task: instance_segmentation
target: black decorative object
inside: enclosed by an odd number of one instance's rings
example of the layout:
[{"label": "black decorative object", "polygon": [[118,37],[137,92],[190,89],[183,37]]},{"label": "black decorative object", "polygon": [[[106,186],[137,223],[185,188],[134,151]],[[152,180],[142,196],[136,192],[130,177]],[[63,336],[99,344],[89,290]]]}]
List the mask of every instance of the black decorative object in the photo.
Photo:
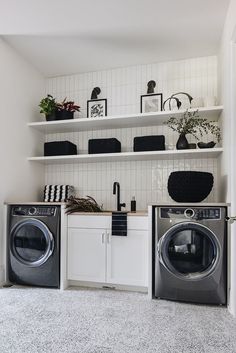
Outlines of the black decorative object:
[{"label": "black decorative object", "polygon": [[154,93],[154,89],[156,86],[156,82],[154,80],[150,80],[152,81],[149,81],[147,85],[148,89],[147,90],[147,94],[151,94]]},{"label": "black decorative object", "polygon": [[88,150],[89,154],[109,153],[117,153],[121,152],[121,143],[115,138],[108,138],[104,139],[90,139],[88,142]]},{"label": "black decorative object", "polygon": [[165,106],[168,101],[169,103],[169,110],[172,110],[171,102],[174,100],[176,103],[178,109],[180,109],[180,108],[182,104],[180,100],[178,98],[174,97],[170,96],[172,97],[170,97],[164,101],[163,105],[163,109],[165,112]]},{"label": "black decorative object", "polygon": [[141,95],[140,108],[141,113],[145,113],[162,111],[163,99],[162,93],[157,93],[159,94],[152,93],[154,94]]},{"label": "black decorative object", "polygon": [[44,143],[44,156],[50,156],[69,155],[76,155],[77,153],[77,146],[74,144],[68,141],[56,141],[54,142],[50,142]]},{"label": "black decorative object", "polygon": [[88,100],[87,103],[87,117],[90,118],[103,117],[107,115],[107,99],[95,99],[91,100]]},{"label": "black decorative object", "polygon": [[171,106],[171,102],[174,100],[176,102],[178,110],[179,108],[180,110],[180,108],[182,104],[182,103],[179,98],[176,97],[176,95],[186,95],[188,97],[190,105],[191,107],[191,103],[193,99],[193,97],[187,93],[183,92],[180,92],[176,93],[172,95],[167,99],[164,101],[163,106],[163,110],[165,110],[165,105],[168,101],[169,103],[169,109],[170,111],[172,107]]},{"label": "black decorative object", "polygon": [[165,150],[165,136],[161,135],[152,135],[150,136],[145,136],[135,137],[134,140],[133,150],[134,152],[143,151],[150,151]]},{"label": "black decorative object", "polygon": [[170,196],[174,201],[186,203],[191,202],[200,202],[204,200],[210,193],[212,189],[214,182],[214,178],[212,174],[207,172],[191,171],[177,171],[171,173],[168,180],[168,192]]},{"label": "black decorative object", "polygon": [[197,144],[199,148],[203,149],[206,148],[212,148],[217,144],[213,141],[212,141],[208,143],[200,142]]},{"label": "black decorative object", "polygon": [[101,93],[101,89],[99,87],[95,87],[92,92],[91,95],[91,100],[96,99],[97,99],[97,96]]},{"label": "black decorative object", "polygon": [[180,150],[187,149],[189,148],[189,144],[185,134],[180,134],[176,144],[176,149]]}]

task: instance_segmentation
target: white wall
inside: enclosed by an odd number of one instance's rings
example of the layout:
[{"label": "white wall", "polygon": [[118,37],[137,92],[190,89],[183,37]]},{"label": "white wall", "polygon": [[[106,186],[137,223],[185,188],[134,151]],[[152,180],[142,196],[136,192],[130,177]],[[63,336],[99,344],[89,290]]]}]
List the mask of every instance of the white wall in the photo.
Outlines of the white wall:
[{"label": "white wall", "polygon": [[[38,194],[44,183],[44,171],[42,167],[34,166],[27,162],[26,157],[37,152],[41,141],[40,137],[32,133],[26,125],[28,121],[37,120],[38,110],[38,103],[44,92],[44,78],[37,72],[22,58],[0,38],[0,119],[1,123],[0,134],[0,159],[1,163],[0,182],[0,242],[2,245],[3,227],[3,203],[6,201],[28,201],[38,199]],[[2,264],[2,253],[0,256],[0,267]]]},{"label": "white wall", "polygon": [[[231,0],[226,19],[221,42],[221,47],[219,55],[220,91],[222,102],[224,106],[223,120],[224,128],[224,152],[221,165],[221,177],[224,187],[222,190],[222,198],[231,203],[231,211],[232,215],[236,215],[236,205],[235,180],[234,176],[235,172],[235,136],[236,132],[235,117],[236,110],[234,109],[235,103],[236,87],[235,83],[236,55],[235,45],[236,39],[235,33],[236,27],[236,0]],[[235,240],[236,232],[235,224],[231,228],[230,248],[231,250],[231,262],[230,266],[231,270],[230,277],[230,310],[236,317],[236,238]],[[234,66],[232,61],[232,60],[234,60]]]},{"label": "white wall", "polygon": [[[54,78],[48,79],[46,93],[52,93],[59,101],[66,97],[74,100],[81,105],[80,117],[86,117],[86,104],[91,95],[92,89],[97,86],[101,87],[102,92],[99,97],[108,99],[108,115],[126,114],[140,112],[140,95],[146,93],[147,83],[151,78],[157,81],[155,92],[162,92],[165,100],[172,94],[181,91],[187,92],[196,97],[217,96],[217,60],[215,56],[171,62],[142,65]],[[218,201],[217,159],[209,159],[202,160],[136,161],[128,162],[68,164],[64,165],[50,165],[46,167],[46,184],[73,184],[76,188],[77,194],[82,196],[91,195],[106,209],[115,209],[115,198],[112,194],[112,184],[115,180],[121,183],[121,196],[122,202],[126,202],[129,211],[131,197],[135,195],[137,202],[137,209],[146,209],[148,204],[163,201],[171,201],[167,191],[167,180],[170,173],[175,170],[195,170],[212,172],[215,177],[215,186],[207,201]],[[64,140],[69,140],[77,144],[80,153],[87,153],[89,138],[116,137],[122,142],[122,151],[132,151],[133,136],[160,134],[165,134],[167,148],[174,148],[178,136],[165,126],[158,127],[126,128],[65,134],[53,134],[47,135],[47,141]],[[194,143],[194,139],[188,137],[190,141]],[[206,138],[212,140],[211,135]],[[184,107],[190,107],[187,103]]]}]

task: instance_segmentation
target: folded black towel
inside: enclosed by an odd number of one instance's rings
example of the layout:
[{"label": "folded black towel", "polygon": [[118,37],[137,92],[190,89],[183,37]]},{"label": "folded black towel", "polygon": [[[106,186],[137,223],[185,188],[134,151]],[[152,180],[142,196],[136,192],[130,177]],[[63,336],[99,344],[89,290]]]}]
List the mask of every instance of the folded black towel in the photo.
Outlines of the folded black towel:
[{"label": "folded black towel", "polygon": [[112,212],[112,236],[127,236],[127,212]]}]

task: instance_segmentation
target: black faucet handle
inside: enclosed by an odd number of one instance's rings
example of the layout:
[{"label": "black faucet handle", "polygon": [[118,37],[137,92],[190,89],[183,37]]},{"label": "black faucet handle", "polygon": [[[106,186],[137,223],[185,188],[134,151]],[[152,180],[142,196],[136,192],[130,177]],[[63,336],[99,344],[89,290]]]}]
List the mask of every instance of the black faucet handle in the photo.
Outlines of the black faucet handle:
[{"label": "black faucet handle", "polygon": [[126,207],[126,203],[122,203],[121,202],[120,207]]}]

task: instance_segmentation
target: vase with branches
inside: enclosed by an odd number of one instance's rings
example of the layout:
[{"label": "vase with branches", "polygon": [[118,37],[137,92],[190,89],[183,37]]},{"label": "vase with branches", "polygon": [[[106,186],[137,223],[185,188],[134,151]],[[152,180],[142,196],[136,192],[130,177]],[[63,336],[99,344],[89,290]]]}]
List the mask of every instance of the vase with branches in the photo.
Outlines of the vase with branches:
[{"label": "vase with branches", "polygon": [[199,116],[198,110],[191,112],[186,110],[181,118],[175,117],[170,117],[166,123],[171,129],[179,134],[179,138],[176,145],[176,149],[188,149],[188,142],[186,137],[187,133],[193,136],[199,141],[199,134],[202,138],[204,134],[211,133],[215,137],[217,142],[220,142],[221,138],[220,128],[213,122]]}]

